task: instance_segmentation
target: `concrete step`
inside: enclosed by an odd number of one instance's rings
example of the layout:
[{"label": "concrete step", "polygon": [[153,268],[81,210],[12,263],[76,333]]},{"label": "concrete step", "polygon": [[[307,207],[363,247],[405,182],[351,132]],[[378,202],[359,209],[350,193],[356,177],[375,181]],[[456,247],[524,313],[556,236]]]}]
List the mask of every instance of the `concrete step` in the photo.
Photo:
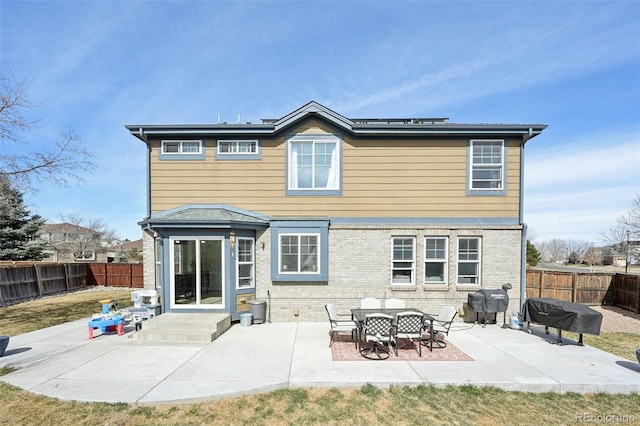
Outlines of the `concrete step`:
[{"label": "concrete step", "polygon": [[231,316],[228,314],[206,313],[166,313],[142,322],[142,329],[134,333],[134,340],[141,342],[156,343],[180,343],[209,344],[231,327]]}]

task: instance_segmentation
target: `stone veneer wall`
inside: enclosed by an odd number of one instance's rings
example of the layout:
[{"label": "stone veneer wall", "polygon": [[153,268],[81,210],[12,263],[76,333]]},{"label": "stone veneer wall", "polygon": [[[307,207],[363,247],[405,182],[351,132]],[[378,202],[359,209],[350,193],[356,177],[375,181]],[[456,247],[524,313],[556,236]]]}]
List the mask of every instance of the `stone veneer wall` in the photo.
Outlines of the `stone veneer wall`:
[{"label": "stone veneer wall", "polygon": [[[483,288],[499,288],[505,283],[511,283],[509,311],[519,311],[521,270],[521,227],[480,227],[468,226],[452,228],[434,227],[332,226],[329,230],[329,283],[272,283],[271,278],[270,252],[270,231],[258,232],[256,246],[256,298],[267,300],[269,291],[271,298],[271,320],[276,321],[321,321],[327,319],[324,305],[330,302],[336,304],[339,312],[349,312],[350,308],[357,307],[361,298],[367,297],[404,299],[409,307],[415,307],[436,315],[442,305],[452,305],[459,309],[466,305],[467,294],[481,288],[477,286],[456,286],[456,266],[457,238],[461,236],[481,237],[481,280]],[[391,236],[416,236],[416,286],[391,286]],[[449,236],[448,259],[448,285],[423,285],[424,267],[424,236]]]}]

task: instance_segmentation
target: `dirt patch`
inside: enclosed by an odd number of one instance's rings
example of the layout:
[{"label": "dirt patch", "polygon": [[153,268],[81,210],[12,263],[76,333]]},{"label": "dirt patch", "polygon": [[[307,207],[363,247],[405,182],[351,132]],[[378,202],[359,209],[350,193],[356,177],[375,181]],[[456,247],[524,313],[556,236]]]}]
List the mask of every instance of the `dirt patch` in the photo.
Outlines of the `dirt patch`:
[{"label": "dirt patch", "polygon": [[603,314],[603,319],[601,327],[601,333],[623,332],[628,333],[632,333],[640,335],[640,314],[617,307],[613,306],[589,306],[593,309]]}]

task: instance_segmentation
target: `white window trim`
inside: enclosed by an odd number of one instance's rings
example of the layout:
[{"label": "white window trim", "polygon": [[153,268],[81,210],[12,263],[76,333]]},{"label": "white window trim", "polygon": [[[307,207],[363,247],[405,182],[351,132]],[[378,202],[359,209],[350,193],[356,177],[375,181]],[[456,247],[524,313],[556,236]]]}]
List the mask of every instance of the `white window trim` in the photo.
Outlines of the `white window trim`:
[{"label": "white window trim", "polygon": [[[242,155],[251,156],[255,155],[259,153],[259,141],[254,139],[250,140],[236,140],[226,139],[224,140],[218,140],[217,149],[217,154],[221,156],[236,155]],[[251,143],[254,150],[252,151],[240,151],[239,147],[241,143]],[[231,143],[233,148],[230,152],[225,152],[221,150],[221,144]]]},{"label": "white window trim", "polygon": [[[178,155],[185,155],[183,156],[192,155],[201,155],[203,151],[203,145],[202,140],[161,140],[161,155],[165,156]],[[198,151],[184,151],[183,146],[186,143],[198,143]],[[165,151],[165,144],[173,144],[177,143],[179,147],[178,152],[169,152]]]},{"label": "white window trim", "polygon": [[[337,193],[341,190],[342,168],[341,163],[342,163],[341,140],[335,136],[327,135],[304,135],[290,138],[287,142],[287,192],[290,194],[301,193],[299,194],[310,193],[316,193],[329,192],[333,194]],[[299,188],[294,180],[297,173],[293,166],[294,162],[293,144],[298,143],[313,143],[313,171],[312,175],[315,179],[315,148],[317,143],[331,143],[335,144],[335,148],[334,155],[335,155],[334,184],[329,187],[316,187],[314,180],[311,188]]]},{"label": "white window trim", "polygon": [[[398,235],[392,237],[391,246],[391,286],[415,286],[416,282],[416,238],[413,236],[402,236]],[[394,253],[395,241],[401,239],[410,239],[412,242],[412,259],[409,261],[404,260],[400,261],[396,261],[394,258]],[[400,270],[411,270],[411,277],[410,282],[406,283],[394,283],[394,277],[393,277],[395,269]],[[405,263],[411,263],[411,269],[403,268],[395,268],[394,265],[396,262]]]},{"label": "white window trim", "polygon": [[[470,167],[469,174],[469,189],[472,191],[479,191],[483,192],[492,191],[503,191],[505,188],[505,167],[506,145],[504,140],[500,139],[473,139],[470,141],[469,160]],[[499,163],[486,163],[474,164],[474,154],[473,156],[474,145],[480,145],[486,143],[501,143],[501,157]],[[499,180],[500,186],[496,188],[478,188],[474,186],[473,173],[475,169],[488,168],[490,167],[498,167],[500,170],[500,176]]]},{"label": "white window trim", "polygon": [[[169,254],[171,260],[169,263],[169,279],[172,284],[170,284],[170,298],[169,305],[170,309],[182,310],[195,309],[225,309],[226,305],[225,301],[227,290],[224,284],[226,281],[226,263],[224,245],[224,241],[222,237],[169,237],[169,243],[170,247]],[[222,245],[221,256],[222,271],[221,269],[222,295],[221,304],[200,304],[200,296],[197,292],[196,299],[197,303],[185,305],[175,303],[175,294],[176,286],[174,278],[176,273],[176,266],[174,261],[175,255],[175,244],[180,241],[194,241],[196,246],[195,257],[198,259],[200,258],[200,242],[205,241],[221,241]],[[201,264],[199,260],[196,264],[196,269],[195,273],[198,281],[201,275]]]},{"label": "white window trim", "polygon": [[[255,288],[256,267],[255,256],[255,239],[246,237],[238,237],[236,243],[236,260],[237,258],[236,267],[236,289],[244,289]],[[252,252],[251,254],[252,258],[252,262],[241,262],[239,254],[239,241],[243,240],[247,240],[252,242]],[[251,285],[242,287],[240,285],[240,266],[248,264],[252,265],[251,277]]]},{"label": "white window trim", "polygon": [[[446,285],[448,282],[449,264],[448,266],[449,252],[449,238],[446,236],[425,236],[424,241],[424,285]],[[427,259],[427,240],[431,239],[444,240],[445,250],[444,257],[441,262],[444,264],[443,273],[443,281],[427,281],[426,270],[427,270],[426,263],[439,263],[440,259],[435,260],[433,259]]]},{"label": "white window trim", "polygon": [[[321,275],[321,236],[319,233],[282,233],[278,235],[278,270],[280,275]],[[315,236],[317,243],[317,256],[316,271],[305,271],[307,272],[300,271],[301,265],[300,245],[302,236]],[[294,236],[298,237],[298,270],[294,271],[283,271],[282,266],[282,258],[283,254],[282,249],[282,238],[286,236]]]},{"label": "white window trim", "polygon": [[95,260],[96,258],[96,252],[90,249],[86,249],[81,253],[82,254],[74,259],[77,260],[84,261],[89,260]]},{"label": "white window trim", "polygon": [[[475,236],[461,236],[457,238],[456,259],[456,284],[459,286],[466,286],[479,287],[481,286],[482,278],[481,262],[482,260],[482,238]],[[474,239],[478,241],[478,258],[474,261],[460,261],[460,239]],[[459,270],[459,265],[462,263],[477,263],[477,283],[460,283],[459,280],[460,275]]]}]

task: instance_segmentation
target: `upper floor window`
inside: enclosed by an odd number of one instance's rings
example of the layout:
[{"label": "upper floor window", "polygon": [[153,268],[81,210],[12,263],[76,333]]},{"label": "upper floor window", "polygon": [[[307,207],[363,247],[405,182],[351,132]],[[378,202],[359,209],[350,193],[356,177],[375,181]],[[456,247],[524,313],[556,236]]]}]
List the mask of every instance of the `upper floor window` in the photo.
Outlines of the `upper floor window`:
[{"label": "upper floor window", "polygon": [[288,175],[287,194],[292,195],[339,195],[341,184],[341,150],[340,141],[332,136],[313,136],[305,137],[299,136],[288,140]]},{"label": "upper floor window", "polygon": [[219,160],[240,160],[261,159],[260,144],[258,140],[217,140],[216,159]]},{"label": "upper floor window", "polygon": [[445,284],[447,281],[447,246],[448,239],[445,237],[425,237],[425,275],[424,282],[428,284]]},{"label": "upper floor window", "polygon": [[415,278],[415,239],[412,237],[392,237],[392,284],[401,284],[410,285],[415,284],[414,276]]},{"label": "upper floor window", "polygon": [[469,149],[470,159],[469,163],[470,167],[469,176],[469,190],[476,194],[480,194],[489,192],[493,194],[497,191],[502,191],[505,189],[504,176],[505,163],[504,146],[504,140],[471,140]]},{"label": "upper floor window", "polygon": [[234,154],[238,153],[243,154],[249,154],[257,152],[257,140],[219,140],[218,143],[218,154]]},{"label": "upper floor window", "polygon": [[203,141],[199,140],[161,140],[160,159],[178,159],[182,160],[189,159],[204,159],[204,148]]}]

